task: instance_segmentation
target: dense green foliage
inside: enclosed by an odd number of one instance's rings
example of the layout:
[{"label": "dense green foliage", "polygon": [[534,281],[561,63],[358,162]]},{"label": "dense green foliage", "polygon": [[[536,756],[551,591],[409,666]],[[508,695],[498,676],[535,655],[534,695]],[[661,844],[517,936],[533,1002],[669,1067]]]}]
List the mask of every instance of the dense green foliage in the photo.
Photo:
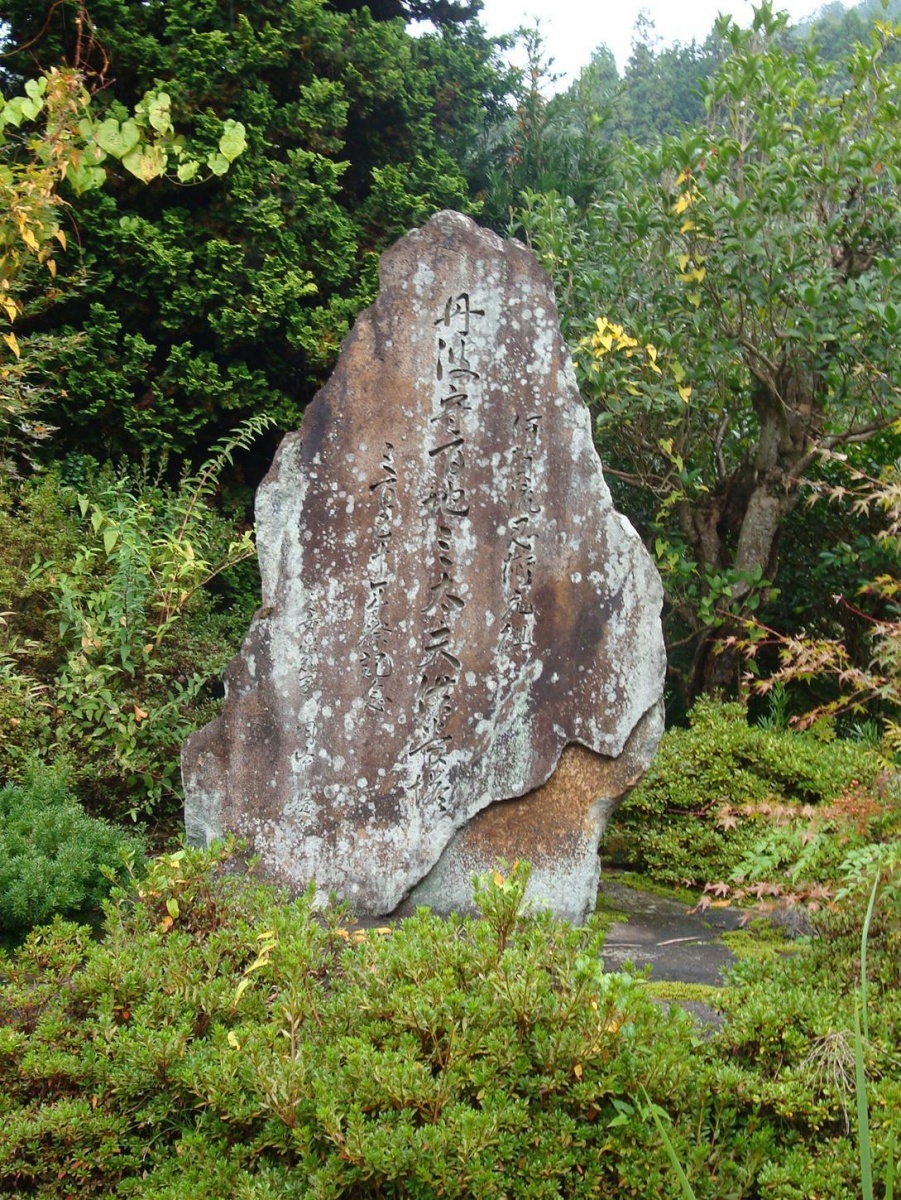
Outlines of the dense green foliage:
[{"label": "dense green foliage", "polygon": [[[356,312],[373,294],[378,251],[444,204],[502,221],[530,189],[520,222],[553,271],[611,479],[667,573],[671,636],[705,644],[765,603],[785,626],[809,620],[811,581],[851,593],[873,573],[881,616],[894,615],[897,538],[875,544],[896,444],[899,86],[894,30],[869,43],[868,16],[823,11],[814,28],[819,51],[764,9],[749,35],[721,22],[705,44],[660,50],[645,23],[622,80],[603,47],[569,93],[546,102],[538,40],[515,112],[506,110],[511,83],[466,3],[447,0],[146,1],[8,0],[4,16],[4,129],[32,111],[42,78],[75,80],[61,100],[70,124],[0,144],[0,186],[21,180],[39,225],[3,226],[25,265],[0,307],[16,331],[5,339],[0,457],[24,470],[21,441],[60,430],[39,449],[48,471],[0,482],[0,785],[0,927],[18,940],[33,923],[94,907],[137,843],[85,813],[148,819],[159,843],[172,845],[181,741],[216,710],[216,679],[256,604],[249,528],[229,512],[247,499],[234,460],[268,424],[295,426]],[[655,766],[612,824],[606,850],[665,882],[707,885],[700,901],[765,899],[803,908],[810,940],[790,954],[745,961],[723,998],[725,1028],[702,1040],[685,1013],[655,1005],[642,978],[604,972],[601,926],[575,930],[521,910],[525,864],[476,882],[477,919],[439,920],[424,912],[392,929],[354,929],[347,911],[259,886],[227,854],[166,853],[113,890],[99,931],[55,920],[0,964],[0,1196],[162,1200],[417,1197],[679,1197],[668,1143],[700,1198],[855,1200],[861,1177],[850,1123],[860,928],[875,879],[864,1014],[873,1160],[885,1164],[901,1110],[901,859],[897,797],[873,750],[833,738],[831,726],[789,733],[783,691],[762,725],[749,725],[743,707],[696,704],[691,727],[667,733]],[[828,543],[796,503],[813,448],[852,449],[883,492],[855,527],[836,509]],[[898,628],[886,624],[868,694],[885,708],[898,696]],[[772,604],[779,530],[793,521],[793,556],[778,610]],[[148,189],[136,182],[161,138],[175,176]],[[76,165],[61,133],[72,125],[108,155]],[[686,694],[721,681],[700,656],[686,668]],[[45,423],[24,424],[36,396],[53,397]],[[68,165],[43,177],[34,167],[56,147]],[[412,38],[403,19],[429,16],[437,29]],[[842,481],[834,461],[815,476],[824,491]],[[250,413],[235,436],[217,445],[217,436]],[[135,131],[152,149],[130,159]],[[747,523],[755,503],[770,523]]]},{"label": "dense green foliage", "polygon": [[[763,885],[760,895],[790,893],[797,899],[835,878],[853,843],[888,841],[899,834],[897,801],[875,799],[881,763],[876,751],[859,742],[825,737],[827,731],[798,732],[749,724],[742,706],[701,700],[692,708],[689,728],[675,727],[666,732],[648,774],[617,811],[606,834],[604,853],[624,865],[643,870],[665,884],[721,884],[722,895],[740,891],[740,884]],[[860,830],[853,836],[853,821],[860,819]]]},{"label": "dense green foliage", "polygon": [[20,934],[57,916],[84,916],[92,909],[96,910],[117,875],[123,875],[125,861],[133,861],[143,848],[140,839],[97,819],[88,817],[77,803],[61,770],[51,770],[33,761],[20,783],[8,783],[0,789],[0,934]]},{"label": "dense green foliage", "polygon": [[[314,910],[310,895],[293,903],[242,878],[217,872],[208,857],[183,854],[162,857],[130,894],[116,893],[102,942],[92,942],[82,928],[58,923],[35,934],[2,969],[0,1053],[0,1194],[74,1198],[128,1196],[147,1198],[438,1196],[554,1197],[612,1193],[622,1197],[679,1196],[647,1104],[672,1115],[671,1136],[699,1196],[842,1200],[853,1194],[854,1152],[844,1130],[841,1087],[815,1073],[811,1056],[823,1035],[846,1026],[848,1001],[839,944],[828,951],[834,986],[814,992],[804,965],[782,964],[780,996],[754,966],[731,1002],[726,1030],[710,1043],[697,1039],[686,1014],[650,1002],[640,979],[602,972],[599,934],[519,915],[526,870],[484,878],[475,890],[483,918],[442,921],[423,912],[393,931],[348,931],[339,910]],[[871,1057],[875,1153],[881,1158],[900,1092],[891,1039],[900,1017],[890,983],[872,986]]]},{"label": "dense green foliage", "polygon": [[771,594],[782,526],[798,503],[805,477],[815,476],[820,454],[844,451],[892,428],[899,409],[894,364],[901,296],[898,150],[901,126],[896,99],[900,68],[891,62],[896,32],[885,25],[836,65],[823,60],[814,48],[792,51],[784,46],[784,22],[763,5],[750,31],[719,23],[729,53],[706,87],[707,120],[648,146],[624,144],[602,197],[585,209],[555,193],[530,195],[521,217],[526,234],[552,272],[577,360],[582,388],[595,413],[597,438],[625,506],[653,544],[668,590],[672,639],[690,642],[695,654],[674,677],[687,697],[735,683],[736,655],[722,652],[722,641]]},{"label": "dense green foliage", "polygon": [[180,793],[177,752],[190,731],[212,715],[210,686],[230,656],[257,602],[254,580],[246,591],[234,569],[254,553],[252,537],[209,507],[219,474],[238,447],[247,443],[261,425],[256,421],[225,442],[197,474],[185,474],[177,487],[168,487],[148,471],[116,474],[87,460],[71,460],[63,467],[0,493],[0,772],[15,774],[23,758],[37,753],[49,761],[62,757],[69,762],[79,794],[94,810],[115,817],[142,812],[163,819]]},{"label": "dense green foliage", "polygon": [[378,252],[403,231],[441,207],[472,208],[463,164],[479,124],[491,126],[506,88],[491,45],[474,25],[450,23],[423,37],[410,37],[402,19],[375,21],[366,7],[340,13],[320,0],[212,5],[193,0],[135,5],[116,0],[97,0],[86,9],[72,0],[45,6],[16,0],[4,8],[6,48],[28,45],[27,53],[6,57],[4,69],[13,80],[67,60],[103,85],[94,98],[100,114],[122,121],[146,90],[164,81],[175,126],[191,128],[198,151],[214,150],[224,120],[246,128],[247,148],[226,175],[197,184],[161,183],[148,192],[126,174],[112,174],[102,192],[71,200],[70,253],[82,284],[61,303],[22,321],[21,330],[81,335],[77,341],[61,339],[57,355],[40,368],[66,380],[53,423],[61,426],[57,444],[109,453],[172,450],[192,456],[244,416],[266,410],[284,429],[294,426],[359,308],[372,297]]}]

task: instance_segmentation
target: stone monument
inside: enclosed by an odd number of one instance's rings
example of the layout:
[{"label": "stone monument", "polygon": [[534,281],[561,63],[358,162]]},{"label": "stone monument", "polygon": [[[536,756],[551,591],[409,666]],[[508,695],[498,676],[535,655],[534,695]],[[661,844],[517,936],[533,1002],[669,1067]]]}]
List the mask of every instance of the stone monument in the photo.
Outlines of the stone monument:
[{"label": "stone monument", "polygon": [[659,576],[632,527],[613,509],[559,325],[550,280],[523,244],[502,240],[455,212],[443,212],[398,242],[381,260],[381,292],[345,341],[334,374],[306,411],[300,431],[286,435],[257,497],[257,538],[264,598],[240,653],[227,668],[223,715],[191,737],[183,750],[186,835],[197,845],[234,831],[260,859],[262,874],[300,891],[310,880],[350,901],[358,914],[385,915],[419,902],[443,912],[468,905],[471,873],[491,867],[499,856],[533,862],[532,893],[561,916],[581,921],[593,905],[598,881],[597,847],[608,813],[647,767],[660,735],[664,663]]}]

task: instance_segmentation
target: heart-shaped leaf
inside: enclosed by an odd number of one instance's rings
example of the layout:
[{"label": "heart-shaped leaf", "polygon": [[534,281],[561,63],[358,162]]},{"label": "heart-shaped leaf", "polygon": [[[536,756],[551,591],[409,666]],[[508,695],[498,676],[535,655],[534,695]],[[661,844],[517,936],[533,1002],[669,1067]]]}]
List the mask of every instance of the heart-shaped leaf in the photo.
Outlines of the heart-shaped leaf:
[{"label": "heart-shaped leaf", "polygon": [[214,175],[221,176],[227,174],[229,167],[229,161],[222,153],[211,153],[207,158],[207,164],[210,170]]},{"label": "heart-shaped leaf", "polygon": [[106,172],[102,167],[92,166],[83,159],[80,163],[69,163],[66,171],[66,179],[78,196],[102,186],[106,179]]},{"label": "heart-shaped leaf", "polygon": [[152,128],[162,134],[170,133],[173,128],[171,118],[171,97],[165,92],[156,94],[149,93],[146,98],[146,108],[147,118]]},{"label": "heart-shaped leaf", "polygon": [[40,105],[47,86],[47,78],[42,76],[41,78],[28,80],[25,84],[25,92],[31,99]]},{"label": "heart-shaped leaf", "polygon": [[121,162],[125,168],[143,182],[147,183],[160,176],[165,172],[168,162],[166,154],[159,146],[141,146],[124,157]]},{"label": "heart-shaped leaf", "polygon": [[97,128],[95,134],[95,140],[102,150],[116,158],[122,160],[133,151],[140,141],[140,132],[134,121],[129,119],[120,124],[115,118],[107,118]]}]

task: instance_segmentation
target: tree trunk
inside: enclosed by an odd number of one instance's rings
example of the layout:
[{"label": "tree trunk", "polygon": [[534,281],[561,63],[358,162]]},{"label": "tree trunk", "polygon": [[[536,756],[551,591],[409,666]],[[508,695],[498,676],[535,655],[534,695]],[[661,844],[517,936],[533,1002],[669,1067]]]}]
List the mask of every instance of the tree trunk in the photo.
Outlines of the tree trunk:
[{"label": "tree trunk", "polygon": [[701,566],[733,574],[731,603],[722,603],[719,621],[701,631],[687,687],[689,703],[702,693],[735,693],[742,663],[734,645],[722,645],[726,639],[740,633],[747,603],[760,580],[773,581],[778,566],[778,541],[781,524],[800,499],[801,474],[810,460],[810,448],[820,423],[820,407],[813,401],[815,380],[787,368],[775,381],[761,382],[755,392],[754,406],[758,421],[758,438],[753,452],[700,504],[680,510],[680,525]]}]

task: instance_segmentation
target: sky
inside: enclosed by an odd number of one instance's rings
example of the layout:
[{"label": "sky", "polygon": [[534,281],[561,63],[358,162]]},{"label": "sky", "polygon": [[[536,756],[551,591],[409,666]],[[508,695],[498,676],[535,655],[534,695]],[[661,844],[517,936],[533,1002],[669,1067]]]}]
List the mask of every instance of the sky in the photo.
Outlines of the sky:
[{"label": "sky", "polygon": [[[643,9],[653,21],[662,45],[704,40],[719,12],[728,11],[742,25],[749,24],[753,15],[751,0],[485,0],[481,20],[491,35],[509,32],[521,25],[532,25],[537,16],[549,54],[555,59],[553,70],[566,76],[556,87],[566,86],[588,62],[595,48],[605,42],[613,51],[621,71],[629,57],[636,18]],[[822,7],[824,0],[782,0],[774,6],[787,11],[795,22]]]}]

